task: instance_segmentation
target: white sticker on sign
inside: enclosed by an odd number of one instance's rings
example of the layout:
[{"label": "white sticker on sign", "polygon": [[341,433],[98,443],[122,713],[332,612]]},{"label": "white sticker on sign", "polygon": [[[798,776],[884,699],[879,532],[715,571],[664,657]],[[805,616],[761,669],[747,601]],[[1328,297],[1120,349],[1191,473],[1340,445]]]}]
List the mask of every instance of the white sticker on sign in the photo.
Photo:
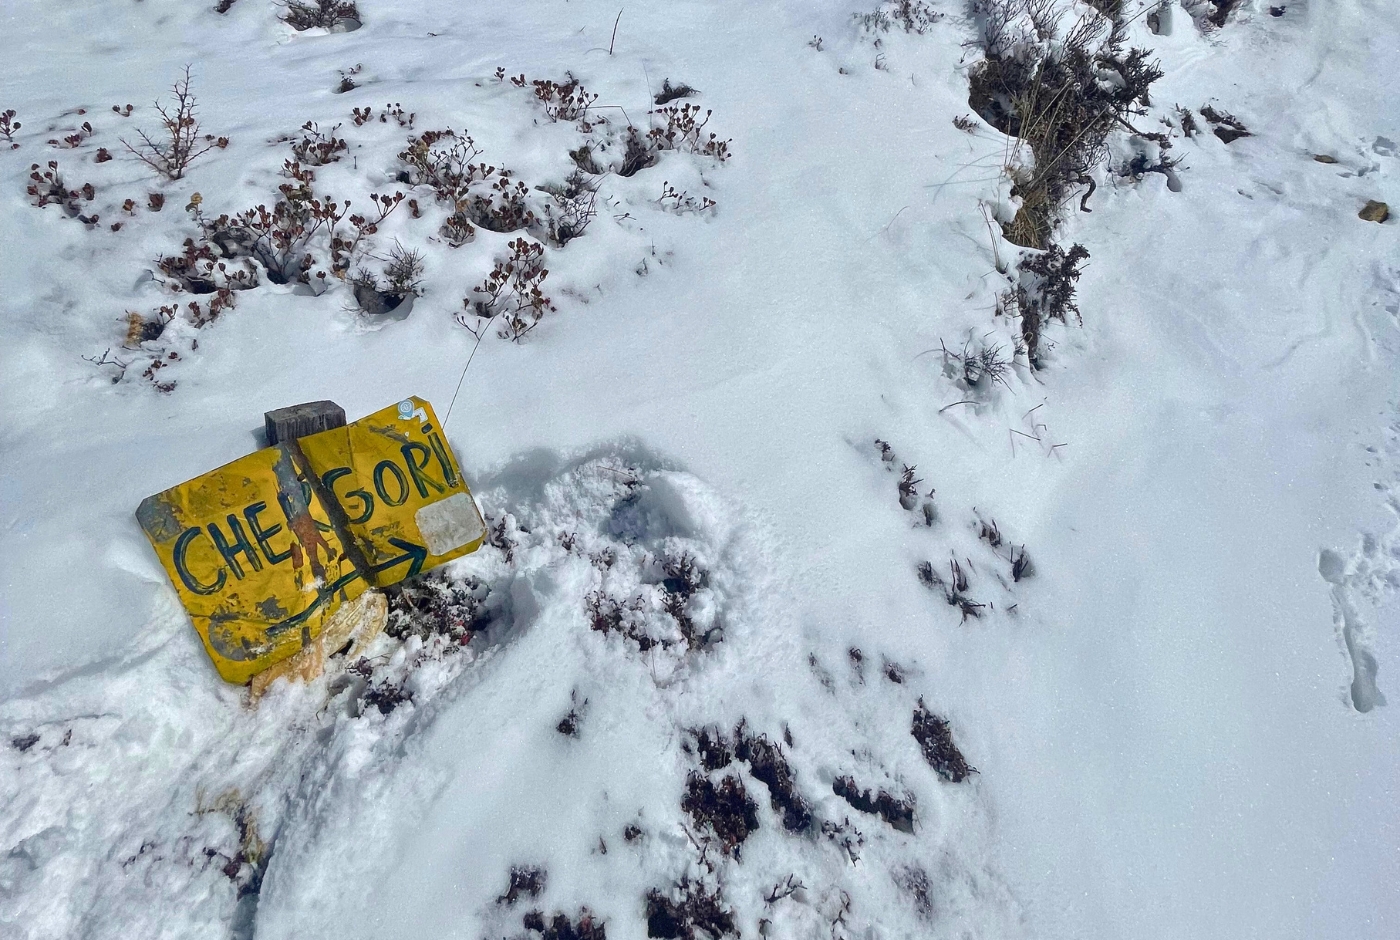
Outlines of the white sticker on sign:
[{"label": "white sticker on sign", "polygon": [[472,496],[465,493],[459,493],[422,507],[415,514],[415,521],[430,553],[434,555],[442,555],[475,541],[484,536],[485,528]]}]

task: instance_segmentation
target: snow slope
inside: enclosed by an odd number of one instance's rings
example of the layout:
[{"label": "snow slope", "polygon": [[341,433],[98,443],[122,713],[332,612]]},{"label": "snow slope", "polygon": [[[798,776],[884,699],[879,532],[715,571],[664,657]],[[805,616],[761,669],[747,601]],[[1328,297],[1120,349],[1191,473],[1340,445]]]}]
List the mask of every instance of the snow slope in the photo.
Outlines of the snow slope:
[{"label": "snow slope", "polygon": [[[1012,246],[991,234],[983,210],[1009,214],[1005,137],[983,124],[962,132],[976,23],[956,4],[924,35],[862,33],[848,3],[643,4],[618,9],[586,0],[472,4],[363,0],[358,31],[294,33],[264,0],[240,0],[221,16],[203,4],[83,0],[61,6],[14,0],[0,14],[12,54],[0,100],[24,125],[0,160],[3,535],[0,542],[0,868],[0,924],[14,937],[521,935],[525,910],[595,914],[614,938],[647,936],[646,894],[685,877],[721,890],[741,936],[1386,937],[1400,933],[1400,810],[1396,809],[1400,551],[1400,258],[1396,226],[1356,218],[1368,198],[1398,205],[1400,25],[1384,2],[1245,4],[1218,30],[1178,6],[1128,27],[1165,70],[1140,129],[1208,103],[1247,124],[1251,138],[1173,137],[1177,180],[1102,175],[1089,212],[1068,215],[1062,235],[1092,252],[1078,292],[1084,327],[1052,328],[1046,368],[970,393],[941,349],[1013,341],[1015,327],[993,313]],[[141,498],[253,450],[264,409],[330,397],[355,418],[412,393],[446,407],[476,350],[446,430],[484,507],[509,539],[452,566],[488,589],[489,626],[466,648],[382,639],[369,681],[342,673],[273,691],[254,708],[214,674],[131,514]],[[196,232],[182,208],[197,191],[209,213],[240,209],[274,194],[289,136],[306,120],[340,128],[352,151],[316,177],[341,199],[394,190],[406,135],[451,125],[533,185],[564,180],[583,131],[549,118],[496,68],[533,79],[576,76],[599,95],[597,139],[642,121],[663,79],[694,85],[732,159],[666,151],[655,168],[601,180],[599,215],[584,236],[547,254],[554,311],[518,346],[489,333],[481,344],[452,318],[513,236],[484,231],[456,250],[435,235],[443,211],[420,186],[424,220],[394,214],[373,247],[400,240],[426,253],[425,289],[405,320],[367,324],[340,283],[323,296],[265,282],[210,326],[169,332],[171,393],[80,359],[122,349],[125,313],[171,302],[152,264]],[[736,726],[781,743],[815,822],[791,834],[749,764],[729,764],[757,804],[758,830],[729,858],[680,810],[701,726]],[[119,146],[189,61],[206,129],[232,139],[165,184]],[[978,774],[956,785],[935,775],[908,730],[919,699],[944,717]],[[31,162],[95,185],[95,228],[24,197]],[[707,574],[687,610],[716,640],[691,650],[665,610],[665,560],[690,554]],[[841,775],[916,804],[912,834],[851,806],[832,787]],[[597,593],[638,605],[628,617],[674,644],[657,648],[588,628]],[[925,560],[944,578],[955,556],[982,616],[965,619],[916,575]],[[540,897],[504,905],[511,865],[548,871]],[[387,712],[355,702],[368,683],[404,683],[414,700]],[[416,122],[352,124],[350,109],[400,101]],[[658,202],[664,181],[718,206],[679,215]],[[901,508],[895,483],[905,463],[922,479],[912,511]],[[86,120],[96,131],[74,151],[46,145]],[[1010,546],[1026,546],[1035,572],[1012,580]],[[977,536],[978,521],[996,521],[1006,541],[995,550]],[[769,904],[764,895],[792,874],[805,888]],[[360,64],[359,88],[337,95],[339,72]],[[119,207],[164,192],[162,212]],[[578,737],[555,730],[572,708]]]}]

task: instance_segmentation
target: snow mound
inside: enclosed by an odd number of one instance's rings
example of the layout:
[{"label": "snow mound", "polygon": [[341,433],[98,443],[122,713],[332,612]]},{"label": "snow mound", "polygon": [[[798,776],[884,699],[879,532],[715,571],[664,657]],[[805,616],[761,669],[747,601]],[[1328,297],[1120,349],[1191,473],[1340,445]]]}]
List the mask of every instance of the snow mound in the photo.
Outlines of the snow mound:
[{"label": "snow mound", "polygon": [[[875,669],[861,652],[805,635],[762,532],[704,482],[633,447],[613,447],[570,460],[540,451],[515,460],[486,480],[479,495],[492,527],[489,546],[435,575],[435,586],[396,600],[389,632],[352,663],[340,657],[312,684],[277,683],[257,705],[213,676],[171,593],[135,648],[101,666],[5,704],[0,723],[15,745],[0,752],[0,839],[17,847],[0,862],[0,918],[10,936],[253,936],[394,935],[409,911],[430,935],[610,930],[614,936],[690,937],[696,929],[742,934],[864,936],[898,924],[934,936],[1014,933],[1016,909],[997,876],[985,867],[985,826],[975,775],[954,786],[925,760],[931,716],[894,663]],[[425,598],[439,596],[450,616],[434,617]]]}]

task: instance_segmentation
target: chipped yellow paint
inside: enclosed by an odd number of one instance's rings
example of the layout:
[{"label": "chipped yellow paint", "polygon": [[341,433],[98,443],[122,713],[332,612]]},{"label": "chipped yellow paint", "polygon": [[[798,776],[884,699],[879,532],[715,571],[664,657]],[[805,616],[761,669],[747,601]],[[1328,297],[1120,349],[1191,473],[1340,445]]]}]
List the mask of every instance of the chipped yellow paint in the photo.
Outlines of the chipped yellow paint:
[{"label": "chipped yellow paint", "polygon": [[249,703],[255,705],[278,678],[308,682],[322,674],[327,659],[338,651],[348,648],[343,662],[354,662],[383,630],[387,620],[387,601],[383,593],[370,588],[357,598],[342,605],[325,621],[321,634],[309,645],[292,656],[258,673],[249,684]]},{"label": "chipped yellow paint", "polygon": [[367,584],[352,564],[326,510],[297,465],[294,448],[284,444],[261,450],[143,501],[136,516],[161,561],[221,677],[238,684],[311,644],[340,603],[360,596]]},{"label": "chipped yellow paint", "polygon": [[367,580],[379,587],[390,585],[478,549],[486,535],[485,526],[429,403],[415,396],[342,427],[299,438],[297,444],[320,483],[322,494],[342,517],[336,519],[363,558]]}]

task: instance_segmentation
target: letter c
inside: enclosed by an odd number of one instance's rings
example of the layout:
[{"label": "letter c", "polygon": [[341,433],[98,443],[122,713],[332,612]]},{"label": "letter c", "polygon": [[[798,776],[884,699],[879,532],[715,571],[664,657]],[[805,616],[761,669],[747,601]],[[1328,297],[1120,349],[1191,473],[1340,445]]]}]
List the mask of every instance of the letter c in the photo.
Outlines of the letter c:
[{"label": "letter c", "polygon": [[201,527],[191,527],[182,532],[176,541],[173,553],[174,566],[184,586],[192,592],[201,595],[213,594],[222,588],[226,581],[226,573],[223,567],[219,566],[217,578],[212,585],[206,585],[197,580],[188,569],[185,557],[191,540],[204,533]]}]

